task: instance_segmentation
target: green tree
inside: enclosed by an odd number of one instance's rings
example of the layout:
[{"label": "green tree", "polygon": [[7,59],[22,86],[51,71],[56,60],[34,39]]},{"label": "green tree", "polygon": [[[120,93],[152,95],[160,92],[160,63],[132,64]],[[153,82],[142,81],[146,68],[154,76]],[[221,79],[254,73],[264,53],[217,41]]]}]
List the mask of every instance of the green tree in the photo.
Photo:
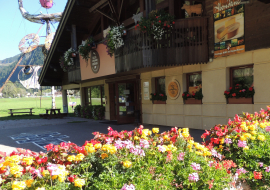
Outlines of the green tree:
[{"label": "green tree", "polygon": [[17,89],[15,85],[11,82],[9,81],[5,86],[2,92],[3,93],[3,97],[10,97],[14,98],[12,97],[17,97]]}]

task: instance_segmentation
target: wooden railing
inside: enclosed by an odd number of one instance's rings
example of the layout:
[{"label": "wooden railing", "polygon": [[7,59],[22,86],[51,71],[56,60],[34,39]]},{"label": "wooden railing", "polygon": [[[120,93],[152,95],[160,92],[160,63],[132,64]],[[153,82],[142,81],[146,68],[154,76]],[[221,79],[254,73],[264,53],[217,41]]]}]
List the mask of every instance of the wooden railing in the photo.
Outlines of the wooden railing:
[{"label": "wooden railing", "polygon": [[68,74],[68,82],[71,83],[79,83],[81,81],[81,77],[80,64],[78,56],[74,59],[74,61],[75,63],[73,67],[69,69]]},{"label": "wooden railing", "polygon": [[195,18],[177,20],[174,29],[170,31],[166,31],[163,40],[154,40],[153,37],[141,32],[137,30],[130,30],[124,38],[124,46],[118,49],[115,53],[116,71],[117,73],[146,67],[169,66],[186,65],[202,63],[207,63],[209,58],[208,55],[208,51],[207,18],[203,17],[199,17]]}]

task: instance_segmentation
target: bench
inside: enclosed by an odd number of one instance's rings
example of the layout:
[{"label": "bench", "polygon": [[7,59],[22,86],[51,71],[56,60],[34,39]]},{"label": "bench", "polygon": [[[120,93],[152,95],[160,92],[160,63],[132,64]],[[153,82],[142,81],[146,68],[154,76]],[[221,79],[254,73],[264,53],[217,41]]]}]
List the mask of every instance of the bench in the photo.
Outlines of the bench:
[{"label": "bench", "polygon": [[[44,109],[46,110],[46,114],[39,114],[40,116],[41,117],[45,119],[60,118],[64,118],[62,117],[67,116],[67,113],[61,113],[60,110],[62,109]],[[57,111],[58,113],[55,112]]]},{"label": "bench", "polygon": [[[7,109],[9,110],[8,114],[12,114],[10,115],[13,116],[13,114],[22,113],[30,113],[28,114],[32,115],[32,113],[36,113],[31,111],[35,108],[18,108],[16,109]],[[31,110],[27,112],[28,111],[13,111],[16,110],[27,110],[27,109]]]}]

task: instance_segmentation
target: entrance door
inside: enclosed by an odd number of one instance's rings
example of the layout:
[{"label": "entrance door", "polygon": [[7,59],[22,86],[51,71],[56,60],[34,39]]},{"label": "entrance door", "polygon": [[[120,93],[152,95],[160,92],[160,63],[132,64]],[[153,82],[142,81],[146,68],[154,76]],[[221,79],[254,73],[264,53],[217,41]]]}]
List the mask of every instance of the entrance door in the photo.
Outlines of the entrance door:
[{"label": "entrance door", "polygon": [[117,123],[120,124],[130,123],[134,123],[135,119],[135,113],[137,101],[136,85],[135,81],[131,81],[129,82],[117,82],[115,85],[116,90],[116,94],[117,118]]}]

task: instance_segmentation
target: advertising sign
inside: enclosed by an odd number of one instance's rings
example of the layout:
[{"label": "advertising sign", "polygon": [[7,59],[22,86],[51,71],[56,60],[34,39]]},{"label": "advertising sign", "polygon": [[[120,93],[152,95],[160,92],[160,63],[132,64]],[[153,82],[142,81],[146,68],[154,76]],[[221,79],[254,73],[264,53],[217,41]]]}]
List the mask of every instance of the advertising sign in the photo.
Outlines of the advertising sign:
[{"label": "advertising sign", "polygon": [[245,5],[241,4],[241,0],[219,0],[214,2],[213,10],[214,16],[214,42],[215,40],[214,49],[214,58],[226,56],[245,52],[244,24],[244,11]]}]

